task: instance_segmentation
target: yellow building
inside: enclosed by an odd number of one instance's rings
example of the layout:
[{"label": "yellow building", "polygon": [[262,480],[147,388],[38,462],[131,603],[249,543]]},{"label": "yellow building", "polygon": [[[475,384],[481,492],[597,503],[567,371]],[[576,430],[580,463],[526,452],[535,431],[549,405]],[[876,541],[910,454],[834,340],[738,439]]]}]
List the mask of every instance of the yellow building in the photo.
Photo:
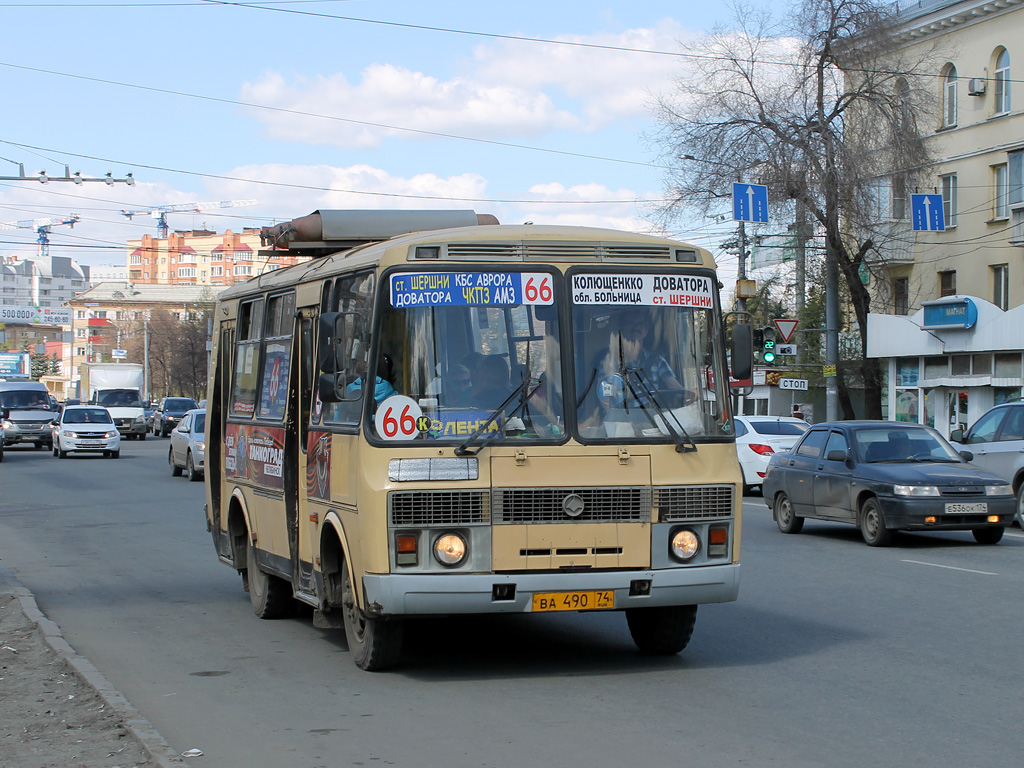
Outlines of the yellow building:
[{"label": "yellow building", "polygon": [[[1024,72],[1024,2],[1020,0],[920,0],[901,11],[898,37],[904,54],[931,57],[936,66],[910,85],[931,91],[936,107],[933,116],[917,115],[935,165],[925,174],[890,186],[890,213],[900,235],[881,254],[887,277],[875,289],[875,313],[869,317],[868,356],[886,359],[889,365],[889,417],[930,424],[944,432],[972,423],[994,403],[1020,396],[1024,378],[1022,355],[1024,341],[1024,89],[1013,87]],[[934,216],[921,228],[926,212],[936,216],[941,205],[943,231]],[[914,192],[938,195],[927,200],[911,197]]]}]

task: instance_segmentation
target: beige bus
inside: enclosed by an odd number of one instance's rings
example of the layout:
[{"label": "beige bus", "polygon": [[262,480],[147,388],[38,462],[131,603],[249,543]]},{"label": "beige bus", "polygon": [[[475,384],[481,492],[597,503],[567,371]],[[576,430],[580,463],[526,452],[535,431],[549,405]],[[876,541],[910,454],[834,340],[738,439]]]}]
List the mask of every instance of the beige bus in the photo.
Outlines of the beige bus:
[{"label": "beige bus", "polygon": [[[207,423],[207,521],[220,560],[240,572],[256,615],[268,619],[287,615],[296,600],[314,607],[314,625],[344,629],[352,656],[362,670],[384,670],[399,661],[404,621],[416,616],[573,611],[624,612],[631,635],[641,652],[675,654],[688,645],[699,604],[736,600],[738,591],[742,476],[735,449],[725,335],[715,264],[707,251],[672,240],[611,230],[552,226],[503,226],[471,211],[322,211],[264,232],[273,247],[314,258],[224,290],[216,306]],[[750,328],[737,325],[731,349],[735,379],[750,377]]]}]

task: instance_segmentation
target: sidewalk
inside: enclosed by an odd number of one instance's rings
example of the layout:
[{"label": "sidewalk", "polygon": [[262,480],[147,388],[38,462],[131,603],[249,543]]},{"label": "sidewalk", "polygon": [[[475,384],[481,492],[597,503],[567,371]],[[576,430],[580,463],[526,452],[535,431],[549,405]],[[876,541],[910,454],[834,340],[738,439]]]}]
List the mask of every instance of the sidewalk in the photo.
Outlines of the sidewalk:
[{"label": "sidewalk", "polygon": [[189,768],[187,764],[87,659],[78,655],[64,639],[58,626],[40,612],[34,598],[6,567],[0,564],[0,765],[15,768]]}]

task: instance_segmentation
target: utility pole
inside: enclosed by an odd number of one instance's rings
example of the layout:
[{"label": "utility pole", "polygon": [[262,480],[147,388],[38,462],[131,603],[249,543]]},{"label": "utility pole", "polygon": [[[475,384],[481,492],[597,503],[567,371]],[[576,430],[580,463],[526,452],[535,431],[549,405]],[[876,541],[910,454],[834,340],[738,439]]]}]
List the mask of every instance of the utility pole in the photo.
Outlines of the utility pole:
[{"label": "utility pole", "polygon": [[151,402],[150,383],[149,348],[149,320],[144,320],[144,388],[146,403]]},{"label": "utility pole", "polygon": [[839,357],[838,350],[839,304],[839,273],[837,260],[830,241],[826,246],[826,278],[825,282],[826,296],[826,369],[832,374],[826,376],[826,418],[829,422],[839,420],[838,395],[838,382],[837,369]]}]

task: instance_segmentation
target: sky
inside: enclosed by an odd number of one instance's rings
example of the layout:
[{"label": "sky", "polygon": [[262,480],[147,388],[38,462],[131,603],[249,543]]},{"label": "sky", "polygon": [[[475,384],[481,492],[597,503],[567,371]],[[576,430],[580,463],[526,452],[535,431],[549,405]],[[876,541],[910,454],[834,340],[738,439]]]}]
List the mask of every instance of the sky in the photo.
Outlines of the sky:
[{"label": "sky", "polygon": [[[45,172],[52,177],[79,171],[86,177],[133,175],[135,186],[0,180],[0,223],[78,214],[78,224],[52,228],[50,255],[71,256],[84,265],[125,264],[127,241],[157,233],[153,219],[144,215],[129,220],[120,211],[206,201],[257,200],[257,205],[168,214],[171,230],[255,228],[331,208],[467,208],[496,215],[502,223],[569,224],[653,232],[652,212],[664,194],[652,105],[686,69],[687,59],[674,55],[695,38],[732,20],[727,5],[689,0],[520,0],[510,3],[386,0],[293,0],[238,2],[191,0],[35,0],[0,0],[3,35],[0,58],[3,110],[0,125],[0,176]],[[693,216],[674,225],[671,235],[714,250],[735,225]],[[35,253],[36,232],[30,229],[0,230],[0,255]]]}]

